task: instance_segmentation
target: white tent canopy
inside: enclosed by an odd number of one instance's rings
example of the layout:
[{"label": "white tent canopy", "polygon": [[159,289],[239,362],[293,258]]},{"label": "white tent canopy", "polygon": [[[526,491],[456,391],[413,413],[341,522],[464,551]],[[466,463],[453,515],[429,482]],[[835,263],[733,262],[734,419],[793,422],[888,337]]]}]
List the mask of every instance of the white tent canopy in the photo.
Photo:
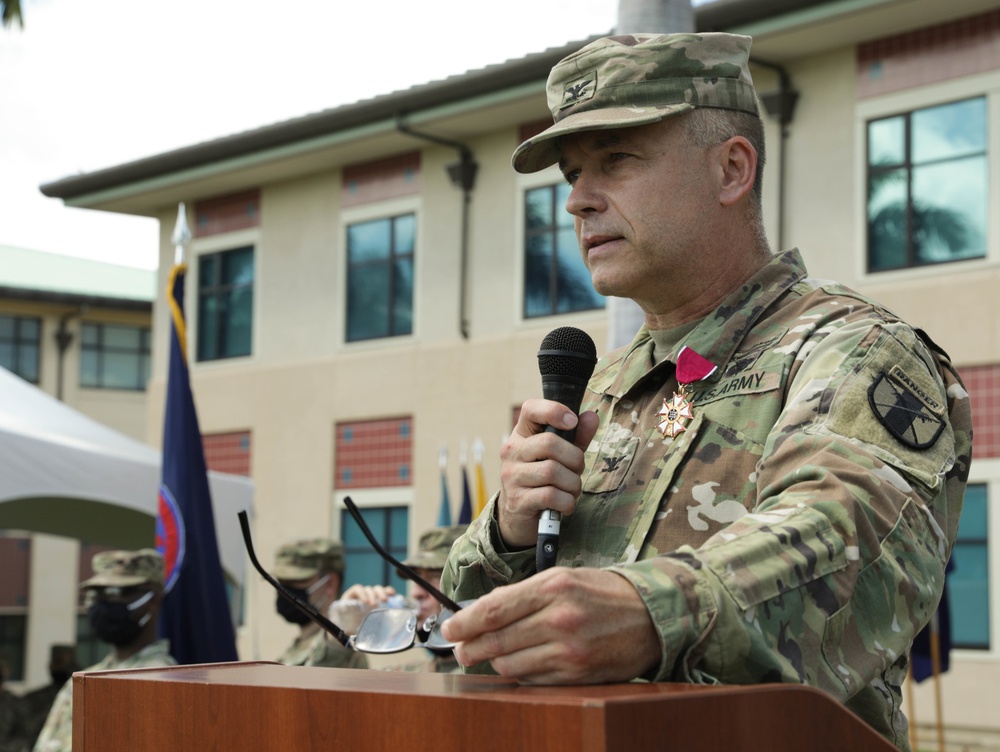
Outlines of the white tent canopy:
[{"label": "white tent canopy", "polygon": [[[91,419],[0,367],[0,529],[30,531],[77,538],[87,542],[125,548],[136,548],[154,545],[161,460],[161,452]],[[251,509],[253,485],[249,478],[210,471],[209,477],[220,556],[225,573],[239,585],[243,584],[245,553],[236,513]]]}]

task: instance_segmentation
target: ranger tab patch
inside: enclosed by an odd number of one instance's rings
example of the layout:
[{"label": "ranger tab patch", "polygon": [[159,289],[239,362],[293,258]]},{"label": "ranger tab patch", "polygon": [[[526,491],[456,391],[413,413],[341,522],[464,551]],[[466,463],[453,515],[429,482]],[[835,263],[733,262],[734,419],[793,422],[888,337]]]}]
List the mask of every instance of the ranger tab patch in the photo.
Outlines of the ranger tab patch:
[{"label": "ranger tab patch", "polygon": [[945,406],[925,391],[898,366],[894,365],[888,372],[881,373],[868,390],[869,403],[875,415],[891,434],[903,443],[915,449],[927,449],[937,441],[945,425],[943,418]]}]

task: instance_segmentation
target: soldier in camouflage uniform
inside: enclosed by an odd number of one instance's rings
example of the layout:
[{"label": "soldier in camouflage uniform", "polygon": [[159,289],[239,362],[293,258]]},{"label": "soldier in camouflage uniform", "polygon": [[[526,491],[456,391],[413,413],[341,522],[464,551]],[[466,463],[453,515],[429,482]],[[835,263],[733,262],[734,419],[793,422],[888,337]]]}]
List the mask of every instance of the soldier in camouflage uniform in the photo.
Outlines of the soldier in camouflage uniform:
[{"label": "soldier in camouflage uniform", "polygon": [[53,644],[50,648],[50,659],[48,667],[51,679],[50,683],[23,694],[22,701],[30,743],[29,747],[33,745],[45,722],[58,693],[74,672],[80,669],[76,662],[75,646],[71,644]]},{"label": "soldier in camouflage uniform", "polygon": [[[86,671],[170,666],[177,664],[169,652],[169,640],[156,638],[158,616],[163,597],[164,563],[162,555],[153,549],[142,549],[135,551],[107,551],[96,554],[92,559],[93,576],[81,584],[89,603],[88,618],[97,636],[113,646],[107,657]],[[34,752],[69,752],[72,748],[72,680],[65,683],[57,695],[45,724],[35,743]]]},{"label": "soldier in camouflage uniform", "polygon": [[[465,524],[432,528],[421,534],[417,553],[401,562],[413,570],[432,586],[439,587],[443,570],[453,543],[468,529]],[[392,671],[443,673],[459,673],[460,668],[451,649],[435,650],[418,646],[400,655],[401,660],[385,669]],[[414,581],[410,587],[410,597],[417,607],[418,623],[423,623],[429,616],[440,613],[441,605],[426,589]]]},{"label": "soldier in camouflage uniform", "polygon": [[[547,90],[555,124],[514,151],[514,169],[529,173],[557,163],[572,187],[567,206],[597,291],[634,299],[644,311],[645,323],[630,344],[599,361],[578,418],[556,401],[528,400],[501,454],[503,487],[451,552],[442,585],[456,599],[480,598],[442,626],[461,663],[474,671],[492,670],[528,683],[589,683],[636,680],[739,684],[786,682],[817,686],[840,700],[899,748],[909,749],[900,695],[910,644],[939,604],[972,456],[969,397],[946,354],[927,337],[873,301],[837,284],[810,278],[797,250],[772,255],[763,230],[760,205],[763,131],[748,69],[750,38],[726,34],[617,36],[592,43],[553,68]],[[557,566],[535,574],[537,519],[544,508],[563,513]],[[547,426],[576,430],[575,444],[543,431]]]},{"label": "soldier in camouflage uniform", "polygon": [[[326,537],[294,541],[281,547],[277,553],[273,575],[287,588],[323,613],[339,595],[344,567],[343,545]],[[276,611],[290,622],[299,626],[299,633],[292,644],[278,659],[281,664],[300,666],[320,666],[344,668],[367,668],[367,661],[363,654],[345,648],[282,596],[277,594]]]},{"label": "soldier in camouflage uniform", "polygon": [[26,714],[23,699],[3,688],[8,676],[8,664],[4,657],[0,655],[0,752],[23,752],[27,747],[28,730],[26,724]]}]

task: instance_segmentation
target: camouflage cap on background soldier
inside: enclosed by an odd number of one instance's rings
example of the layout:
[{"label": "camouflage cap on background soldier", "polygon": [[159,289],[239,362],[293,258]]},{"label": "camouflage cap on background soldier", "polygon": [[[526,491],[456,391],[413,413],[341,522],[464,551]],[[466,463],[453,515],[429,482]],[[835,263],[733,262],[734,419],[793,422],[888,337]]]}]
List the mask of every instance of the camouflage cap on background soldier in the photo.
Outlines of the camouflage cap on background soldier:
[{"label": "camouflage cap on background soldier", "polygon": [[121,587],[130,587],[143,584],[149,584],[162,587],[164,583],[164,560],[162,555],[154,549],[145,548],[134,551],[121,550],[100,552],[94,555],[92,562],[93,576],[80,584],[80,588]]},{"label": "camouflage cap on background soldier", "polygon": [[419,569],[443,569],[453,542],[468,529],[468,525],[454,525],[445,527],[437,527],[428,530],[421,534],[417,552],[402,562],[409,567]]},{"label": "camouflage cap on background soldier", "polygon": [[322,573],[332,573],[342,574],[344,570],[344,557],[343,546],[340,542],[327,538],[312,538],[299,540],[282,546],[278,549],[273,574],[277,579],[294,581],[310,579]]},{"label": "camouflage cap on background soldier", "polygon": [[548,104],[555,124],[521,144],[514,153],[512,161],[515,170],[524,173],[537,172],[559,161],[558,137],[587,130],[629,127],[652,123],[700,107],[720,108],[759,114],[757,99],[748,67],[751,38],[731,34],[706,33],[662,35],[640,34],[601,38],[560,61],[551,71],[546,87]]}]

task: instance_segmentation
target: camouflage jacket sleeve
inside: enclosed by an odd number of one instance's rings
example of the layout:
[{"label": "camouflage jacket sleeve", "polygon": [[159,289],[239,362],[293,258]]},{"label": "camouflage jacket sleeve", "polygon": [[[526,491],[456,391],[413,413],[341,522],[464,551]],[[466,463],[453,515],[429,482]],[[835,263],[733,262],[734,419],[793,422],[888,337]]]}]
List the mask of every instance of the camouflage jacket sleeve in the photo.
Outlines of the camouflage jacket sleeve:
[{"label": "camouflage jacket sleeve", "polygon": [[471,524],[468,530],[455,544],[449,557],[441,581],[443,591],[458,601],[478,598],[498,586],[518,581],[532,575],[535,570],[535,548],[513,552],[505,551],[500,537],[496,514],[499,491],[489,501],[480,514]]},{"label": "camouflage jacket sleeve", "polygon": [[321,630],[303,639],[298,639],[277,661],[286,665],[331,667],[336,668],[367,668],[367,660],[363,653],[348,649],[332,638],[328,638],[327,633]]},{"label": "camouflage jacket sleeve", "polygon": [[68,679],[57,694],[44,725],[34,744],[33,752],[71,752],[72,742],[72,679]]},{"label": "camouflage jacket sleeve", "polygon": [[858,321],[844,324],[800,350],[779,418],[767,435],[755,471],[756,498],[752,508],[696,547],[689,546],[613,568],[636,586],[661,636],[662,660],[651,678],[738,684],[777,681],[814,685],[837,697],[898,745],[905,746],[905,724],[898,709],[909,644],[935,610],[942,592],[945,565],[955,538],[970,456],[971,424],[967,395],[946,359],[930,350],[912,329],[901,323]]},{"label": "camouflage jacket sleeve", "polygon": [[[562,521],[558,565],[603,567],[630,579],[643,599],[662,640],[661,662],[647,679],[735,683],[782,681],[819,686],[841,699],[889,737],[898,739],[899,695],[908,645],[936,607],[942,589],[944,565],[955,537],[971,454],[971,419],[968,396],[947,359],[920,334],[877,305],[841,287],[808,279],[796,251],[776,258],[690,333],[666,361],[654,364],[648,334],[640,332],[633,344],[599,364],[584,408],[596,409],[601,425],[587,452],[582,491],[575,513]],[[450,557],[445,579],[461,600],[531,574],[534,561],[521,555],[520,564],[497,552],[490,517],[484,513]],[[718,370],[687,388],[694,412],[682,431],[671,438],[660,433],[658,407],[679,389],[674,368],[682,344],[707,358]]]}]

